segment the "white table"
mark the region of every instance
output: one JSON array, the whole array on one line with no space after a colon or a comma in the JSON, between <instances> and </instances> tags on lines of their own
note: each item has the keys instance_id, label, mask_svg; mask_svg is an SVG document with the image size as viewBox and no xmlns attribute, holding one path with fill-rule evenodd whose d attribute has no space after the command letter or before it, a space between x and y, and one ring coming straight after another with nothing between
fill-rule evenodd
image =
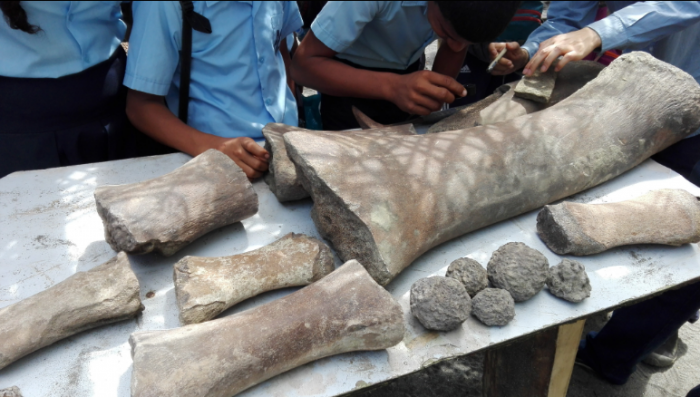
<instances>
[{"instance_id":1,"label":"white table","mask_svg":"<svg viewBox=\"0 0 700 397\"><path fill-rule=\"evenodd\" d=\"M239 396L327 396L336 395L411 373L442 359L463 355L587 316L700 278L700 257L695 244L675 248L658 246L629 246L588 257L576 258L586 266L593 289L591 297L580 304L574 304L555 298L545 290L528 301L516 304L516 318L504 328L487 327L471 317L460 329L446 333L427 332L409 313L409 288L418 278L444 274L451 261L463 256L471 257L485 266L494 250L507 242L519 241L541 251L554 266L561 258L548 250L535 234L537 210L439 245L419 258L387 287L403 308L408 331L402 343L385 351L352 353L327 358L297 368L243 392ZM134 270L139 279L145 311L136 319L86 331L31 354L0 371L0 389L17 385L26 397L57 396L130 396L131 361L128 337L135 331L175 328L179 326L172 279L172 265L185 255L218 256L237 254L264 246L291 231L319 237L309 215L312 203L309 199L290 204L280 204L262 181L254 183L260 202L259 213L252 218L210 233L170 258L164 258L155 254L133 257ZM170 172L190 159L182 153L160 156L11 174L0 181L0 308L12 304L50 287L78 271L85 271L110 259L115 253L104 240L102 223L95 210L93 192L96 186L137 182ZM661 188L683 188L700 197L700 189L653 161L648 161L635 169L605 184L570 198L576 202L595 203L621 201ZM229 315L273 300L294 291L290 289L263 294L231 309L223 315Z\"/></svg>"}]
</instances>

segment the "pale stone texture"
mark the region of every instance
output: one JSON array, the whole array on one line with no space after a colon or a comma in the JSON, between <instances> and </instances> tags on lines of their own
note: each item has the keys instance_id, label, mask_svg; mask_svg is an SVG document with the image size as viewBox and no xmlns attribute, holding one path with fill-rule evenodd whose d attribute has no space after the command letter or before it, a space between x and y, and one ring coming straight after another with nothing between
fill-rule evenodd
<instances>
[{"instance_id":1,"label":"pale stone texture","mask_svg":"<svg viewBox=\"0 0 700 397\"><path fill-rule=\"evenodd\" d=\"M700 242L700 203L697 197L683 190L677 189L662 189L650 192L640 197L622 202L601 204L584 204L569 202L544 207L537 217L537 229L540 237L552 251L558 254L589 255L599 253L614 247L633 244L662 244L675 246Z\"/></svg>"},{"instance_id":2,"label":"pale stone texture","mask_svg":"<svg viewBox=\"0 0 700 397\"><path fill-rule=\"evenodd\" d=\"M538 251L520 242L511 242L502 246L493 253L487 267L488 277L492 286L507 290L516 302L520 302L530 299L544 287L547 278L548 262L545 256Z\"/></svg>"},{"instance_id":3,"label":"pale stone texture","mask_svg":"<svg viewBox=\"0 0 700 397\"><path fill-rule=\"evenodd\" d=\"M172 172L154 179L127 185L100 186L95 191L97 211L103 221L106 240L115 251L139 254L157 251L168 257L209 231L246 219L258 212L258 197L245 174L228 156L216 150L210 149Z\"/></svg>"},{"instance_id":4,"label":"pale stone texture","mask_svg":"<svg viewBox=\"0 0 700 397\"><path fill-rule=\"evenodd\" d=\"M532 76L526 76L521 79L515 88L515 95L519 97L541 103L548 103L552 95L555 85L557 74L555 71L555 66L554 62L547 71L541 72L539 69L535 70Z\"/></svg>"},{"instance_id":5,"label":"pale stone texture","mask_svg":"<svg viewBox=\"0 0 700 397\"><path fill-rule=\"evenodd\" d=\"M0 397L22 397L22 395L19 388L15 386L9 388L0 390Z\"/></svg>"},{"instance_id":6,"label":"pale stone texture","mask_svg":"<svg viewBox=\"0 0 700 397\"><path fill-rule=\"evenodd\" d=\"M452 278L435 276L437 277L421 278L413 284L410 291L410 305L412 313L426 329L440 331L450 331L457 328L468 318L471 311L471 299L462 283Z\"/></svg>"},{"instance_id":7,"label":"pale stone texture","mask_svg":"<svg viewBox=\"0 0 700 397\"><path fill-rule=\"evenodd\" d=\"M143 310L139 295L139 283L131 269L129 260L126 254L122 252L112 259L86 272L79 272L46 290L0 310L0 369L24 356L64 338L95 327L135 317Z\"/></svg>"},{"instance_id":8,"label":"pale stone texture","mask_svg":"<svg viewBox=\"0 0 700 397\"><path fill-rule=\"evenodd\" d=\"M515 310L514 301L510 293L504 289L494 288L486 288L477 294L472 300L472 314L480 320L484 324L490 326L503 326L509 323L515 316Z\"/></svg>"},{"instance_id":9,"label":"pale stone texture","mask_svg":"<svg viewBox=\"0 0 700 397\"><path fill-rule=\"evenodd\" d=\"M472 298L480 291L488 286L488 279L486 269L473 259L469 258L459 258L451 263L448 268L445 276L453 278L461 282L464 286L469 294Z\"/></svg>"},{"instance_id":10,"label":"pale stone texture","mask_svg":"<svg viewBox=\"0 0 700 397\"><path fill-rule=\"evenodd\" d=\"M351 260L321 280L287 296L232 316L165 331L152 331L133 333L130 339L133 359L131 390L132 397L190 396L213 397L230 397L250 387L288 370L324 357L359 350L382 350L402 342L405 331L403 313L400 305L386 290L377 284L357 261Z\"/></svg>"},{"instance_id":11,"label":"pale stone texture","mask_svg":"<svg viewBox=\"0 0 700 397\"><path fill-rule=\"evenodd\" d=\"M300 234L289 233L280 239L268 245L246 253L230 256L212 258L187 256L174 265L175 294L181 321L185 324L197 323L212 319L225 310L244 300L270 290L298 286L305 286L322 278L334 270L332 253L327 245L316 239Z\"/></svg>"},{"instance_id":12,"label":"pale stone texture","mask_svg":"<svg viewBox=\"0 0 700 397\"><path fill-rule=\"evenodd\" d=\"M270 153L269 170L263 179L280 202L292 201L310 197L304 188L294 165L288 156L284 145L283 134L294 131L303 131L314 134L313 130L294 127L279 123L269 123L261 130L266 140L265 149ZM415 128L409 124L398 126L383 126L368 130L358 131L323 131L327 133L334 133L343 135L360 133L374 136L395 135L416 135Z\"/></svg>"},{"instance_id":13,"label":"pale stone texture","mask_svg":"<svg viewBox=\"0 0 700 397\"><path fill-rule=\"evenodd\" d=\"M600 63L591 61L577 61L568 63L557 75L556 82L550 99L546 104L515 96L514 88L519 82L512 82L500 87L490 96L463 109L430 127L428 133L456 130L482 125L494 124L548 108L568 97L596 77L603 68Z\"/></svg>"},{"instance_id":14,"label":"pale stone texture","mask_svg":"<svg viewBox=\"0 0 700 397\"><path fill-rule=\"evenodd\" d=\"M330 241L342 260L357 258L380 284L385 285L423 253L450 239L535 209L610 180L700 128L700 87L690 75L645 53L635 52L617 58L593 80L566 99L547 109L496 124L428 135L375 137L358 135L346 136L323 133L289 132L284 137L288 154L305 178L304 187L311 192L314 203L312 218L321 235Z\"/></svg>"},{"instance_id":15,"label":"pale stone texture","mask_svg":"<svg viewBox=\"0 0 700 397\"><path fill-rule=\"evenodd\" d=\"M553 295L571 302L580 302L590 296L591 290L591 286L584 265L576 261L567 259L563 259L559 264L549 268L546 283L549 290Z\"/></svg>"}]
</instances>

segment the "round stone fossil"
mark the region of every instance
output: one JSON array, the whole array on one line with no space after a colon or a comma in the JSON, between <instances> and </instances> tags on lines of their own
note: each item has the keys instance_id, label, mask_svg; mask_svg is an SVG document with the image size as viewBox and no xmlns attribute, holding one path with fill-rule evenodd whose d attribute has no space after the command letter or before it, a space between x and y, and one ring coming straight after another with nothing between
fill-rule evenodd
<instances>
[{"instance_id":1,"label":"round stone fossil","mask_svg":"<svg viewBox=\"0 0 700 397\"><path fill-rule=\"evenodd\" d=\"M529 299L539 292L544 287L547 277L548 261L542 253L519 242L511 242L502 246L494 252L487 266L488 279L493 287L505 289L512 295L514 301L519 302Z\"/></svg>"},{"instance_id":2,"label":"round stone fossil","mask_svg":"<svg viewBox=\"0 0 700 397\"><path fill-rule=\"evenodd\" d=\"M448 268L445 276L453 278L461 282L465 287L467 291L472 298L480 291L488 286L488 279L486 269L475 260L470 258L459 258L451 263Z\"/></svg>"},{"instance_id":3,"label":"round stone fossil","mask_svg":"<svg viewBox=\"0 0 700 397\"><path fill-rule=\"evenodd\" d=\"M585 270L585 266L579 262L567 259L563 259L558 265L549 268L546 283L551 293L556 296L571 302L580 302L590 296L591 288L589 279Z\"/></svg>"},{"instance_id":4,"label":"round stone fossil","mask_svg":"<svg viewBox=\"0 0 700 397\"><path fill-rule=\"evenodd\" d=\"M440 331L449 331L457 328L465 320L469 317L471 310L471 298L462 284L453 278L441 277L438 276L420 279L413 284L410 291L410 307L413 314L426 329Z\"/></svg>"},{"instance_id":5,"label":"round stone fossil","mask_svg":"<svg viewBox=\"0 0 700 397\"><path fill-rule=\"evenodd\" d=\"M515 314L514 300L509 292L503 289L497 288L486 288L477 294L472 300L472 314L478 318L483 323L489 326L504 326L514 318Z\"/></svg>"}]
</instances>

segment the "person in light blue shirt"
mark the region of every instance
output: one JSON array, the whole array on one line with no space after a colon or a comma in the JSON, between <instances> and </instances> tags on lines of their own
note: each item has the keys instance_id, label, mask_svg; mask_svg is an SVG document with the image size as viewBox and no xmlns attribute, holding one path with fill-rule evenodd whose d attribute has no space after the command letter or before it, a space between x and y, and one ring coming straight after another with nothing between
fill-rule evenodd
<instances>
[{"instance_id":1,"label":"person in light blue shirt","mask_svg":"<svg viewBox=\"0 0 700 397\"><path fill-rule=\"evenodd\" d=\"M581 59L597 49L604 52L610 49L642 50L687 72L700 82L700 2L651 1L647 2L613 1L605 2L613 13L595 22L599 2L552 2L548 12L549 20L530 35L526 43L521 48L515 43L497 43L491 49L492 57L507 44L507 58L502 59L495 73L502 74L524 67L523 74L530 75L538 68L543 71L547 70L555 59L562 57L556 67L558 71L568 62ZM606 325L597 333L591 333L581 342L576 361L591 369L612 384L625 384L640 361L656 366L671 366L675 360L679 328L687 321L697 320L697 312L700 307L700 283L694 283L631 306L616 310ZM651 158L679 173L700 187L700 137L697 133L669 147ZM697 395L700 391L696 388L689 395Z\"/></svg>"},{"instance_id":2,"label":"person in light blue shirt","mask_svg":"<svg viewBox=\"0 0 700 397\"><path fill-rule=\"evenodd\" d=\"M252 139L262 138L261 130L266 123L279 122L295 126L298 122L296 104L284 66L290 61L285 39L303 25L295 1L250 2L194 1L194 11L206 17L211 24L212 33L193 31L190 93L187 125L178 119L180 72L179 54L182 47L182 13L180 3L176 1L161 2L135 2L134 7L134 24L131 36L129 57L124 84L130 88L127 104L127 114L136 127L167 145L194 156L212 148L222 151L234 160L250 178L258 177L267 169L269 154Z\"/></svg>"},{"instance_id":3,"label":"person in light blue shirt","mask_svg":"<svg viewBox=\"0 0 700 397\"><path fill-rule=\"evenodd\" d=\"M294 81L322 92L321 112L325 129L337 130L358 127L351 110L353 105L380 123L387 124L406 120L413 114L425 115L466 94L465 88L454 79L462 65L469 43L490 41L501 33L511 19L520 3L516 1L493 2L373 1L345 2L327 2L317 17L295 54L292 69ZM432 71L422 71L419 60L425 47L438 37L444 40L438 50Z\"/></svg>"},{"instance_id":4,"label":"person in light blue shirt","mask_svg":"<svg viewBox=\"0 0 700 397\"><path fill-rule=\"evenodd\" d=\"M125 108L126 90L121 84L126 62L126 54L120 45L126 30L119 1L59 1L47 2L1 1L0 6L3 17L0 21L0 142L0 178L15 171L81 164L128 157L131 147L124 128L126 123Z\"/></svg>"}]
</instances>

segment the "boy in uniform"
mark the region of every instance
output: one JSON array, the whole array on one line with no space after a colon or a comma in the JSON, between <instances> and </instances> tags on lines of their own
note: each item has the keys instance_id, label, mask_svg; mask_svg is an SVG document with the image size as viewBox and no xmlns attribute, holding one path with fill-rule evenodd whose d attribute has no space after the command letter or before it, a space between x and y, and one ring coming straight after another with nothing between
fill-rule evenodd
<instances>
[{"instance_id":1,"label":"boy in uniform","mask_svg":"<svg viewBox=\"0 0 700 397\"><path fill-rule=\"evenodd\" d=\"M296 126L298 122L296 103L287 78L286 67L291 60L284 39L303 25L296 3L291 1L249 2L193 1L194 11L208 19L211 25L211 34L193 30L190 93L187 124L178 119L180 71L179 53L182 49L182 31L183 21L180 1L161 2L134 2L134 23L124 84L131 89L127 98L127 115L136 127L162 143L194 156L212 148L227 154L252 179L260 176L267 170L269 154L252 139L262 138L261 128L267 123L278 122Z\"/></svg>"},{"instance_id":2,"label":"boy in uniform","mask_svg":"<svg viewBox=\"0 0 700 397\"><path fill-rule=\"evenodd\" d=\"M505 29L520 3L516 1L488 2L362 1L358 2L328 2L311 26L311 30L297 50L292 66L293 79L303 85L316 89L322 93L321 111L325 130L338 130L358 127L350 109L355 106L376 121L386 124L407 120L412 114L425 115L466 94L465 88L454 79L461 67L469 44L473 42L489 42ZM439 37L443 40L436 56L433 71L422 71L420 61L424 48Z\"/></svg>"}]
</instances>

